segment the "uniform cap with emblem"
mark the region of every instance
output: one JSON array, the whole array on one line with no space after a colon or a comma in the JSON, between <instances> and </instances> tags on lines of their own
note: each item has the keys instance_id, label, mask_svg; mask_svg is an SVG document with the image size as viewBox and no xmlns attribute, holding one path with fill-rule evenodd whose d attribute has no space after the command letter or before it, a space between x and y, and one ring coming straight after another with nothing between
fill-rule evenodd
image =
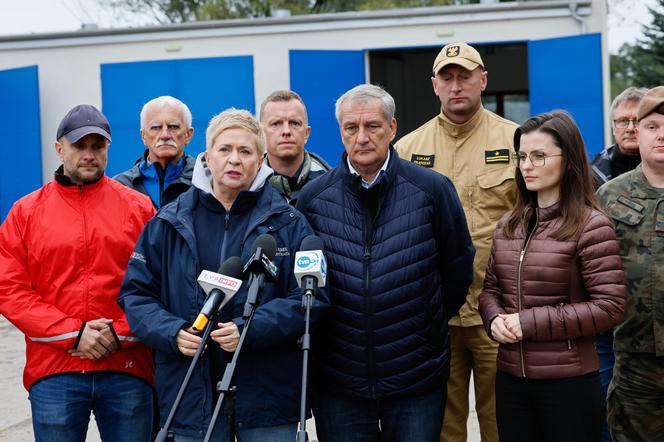
<instances>
[{"instance_id":1,"label":"uniform cap with emblem","mask_svg":"<svg viewBox=\"0 0 664 442\"><path fill-rule=\"evenodd\" d=\"M106 117L94 106L85 104L76 106L69 111L62 120L58 128L56 139L57 140L64 136L69 143L75 143L87 135L92 134L99 134L111 142L110 126Z\"/></svg>"},{"instance_id":2,"label":"uniform cap with emblem","mask_svg":"<svg viewBox=\"0 0 664 442\"><path fill-rule=\"evenodd\" d=\"M664 86L659 86L649 90L644 96L640 102L637 112L637 121L641 120L651 113L654 112L664 115Z\"/></svg>"},{"instance_id":3,"label":"uniform cap with emblem","mask_svg":"<svg viewBox=\"0 0 664 442\"><path fill-rule=\"evenodd\" d=\"M434 61L433 66L433 74L436 75L444 67L451 64L456 64L470 71L475 70L478 66L484 68L484 64L478 51L471 46L462 42L451 43L443 47Z\"/></svg>"}]
</instances>

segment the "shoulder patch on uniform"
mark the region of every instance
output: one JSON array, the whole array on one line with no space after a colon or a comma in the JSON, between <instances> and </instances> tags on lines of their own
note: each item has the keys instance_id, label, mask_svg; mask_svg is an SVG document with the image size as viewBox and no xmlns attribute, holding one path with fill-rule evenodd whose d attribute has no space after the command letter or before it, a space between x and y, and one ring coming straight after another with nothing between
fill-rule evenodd
<instances>
[{"instance_id":1,"label":"shoulder patch on uniform","mask_svg":"<svg viewBox=\"0 0 664 442\"><path fill-rule=\"evenodd\" d=\"M435 159L435 155L412 154L411 158L411 162L418 165L429 168L433 168Z\"/></svg>"},{"instance_id":2,"label":"shoulder patch on uniform","mask_svg":"<svg viewBox=\"0 0 664 442\"><path fill-rule=\"evenodd\" d=\"M502 149L485 150L485 163L489 164L496 163L509 163L510 159L510 152L508 148Z\"/></svg>"},{"instance_id":3,"label":"shoulder patch on uniform","mask_svg":"<svg viewBox=\"0 0 664 442\"><path fill-rule=\"evenodd\" d=\"M622 195L619 195L616 201L640 213L644 212L645 207L633 201Z\"/></svg>"}]
</instances>

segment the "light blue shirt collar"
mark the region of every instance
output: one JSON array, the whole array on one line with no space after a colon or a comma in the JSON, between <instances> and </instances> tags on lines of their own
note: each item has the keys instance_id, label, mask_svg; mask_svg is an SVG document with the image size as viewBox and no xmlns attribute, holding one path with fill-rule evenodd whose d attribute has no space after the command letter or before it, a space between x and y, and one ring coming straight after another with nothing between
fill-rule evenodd
<instances>
[{"instance_id":1,"label":"light blue shirt collar","mask_svg":"<svg viewBox=\"0 0 664 442\"><path fill-rule=\"evenodd\" d=\"M386 172L390 157L390 151L388 148L388 153L386 158L381 168L371 182L367 182L363 177L361 184L363 188L368 189L379 183L380 179ZM355 170L350 161L349 155L347 158L347 164L351 175L356 175L360 176L360 174Z\"/></svg>"}]
</instances>

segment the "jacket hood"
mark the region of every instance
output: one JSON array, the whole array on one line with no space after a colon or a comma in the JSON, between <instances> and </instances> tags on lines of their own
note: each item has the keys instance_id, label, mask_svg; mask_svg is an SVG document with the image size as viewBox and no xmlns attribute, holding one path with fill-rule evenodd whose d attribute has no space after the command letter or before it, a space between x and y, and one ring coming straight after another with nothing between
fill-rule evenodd
<instances>
[{"instance_id":1,"label":"jacket hood","mask_svg":"<svg viewBox=\"0 0 664 442\"><path fill-rule=\"evenodd\" d=\"M197 156L194 167L192 179L192 185L201 190L208 193L212 193L212 175L211 171L207 165L204 151ZM263 161L262 165L257 174L248 191L255 191L263 187L268 178L273 175L273 170Z\"/></svg>"}]
</instances>

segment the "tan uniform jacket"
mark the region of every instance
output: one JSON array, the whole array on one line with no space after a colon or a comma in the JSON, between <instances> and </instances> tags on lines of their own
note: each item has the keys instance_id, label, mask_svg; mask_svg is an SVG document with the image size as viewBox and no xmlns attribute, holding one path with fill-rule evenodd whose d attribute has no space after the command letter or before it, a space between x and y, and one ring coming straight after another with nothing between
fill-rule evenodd
<instances>
[{"instance_id":1,"label":"tan uniform jacket","mask_svg":"<svg viewBox=\"0 0 664 442\"><path fill-rule=\"evenodd\" d=\"M481 292L495 226L505 212L512 208L516 195L516 189L514 184L515 168L510 156L513 152L513 136L518 125L482 108L464 125L453 124L442 113L398 141L396 148L400 157L442 173L452 180L460 197L476 252L474 263L474 278L465 303L457 316L450 321L450 325L471 326L481 325L482 321L478 311L478 300Z\"/></svg>"}]
</instances>

